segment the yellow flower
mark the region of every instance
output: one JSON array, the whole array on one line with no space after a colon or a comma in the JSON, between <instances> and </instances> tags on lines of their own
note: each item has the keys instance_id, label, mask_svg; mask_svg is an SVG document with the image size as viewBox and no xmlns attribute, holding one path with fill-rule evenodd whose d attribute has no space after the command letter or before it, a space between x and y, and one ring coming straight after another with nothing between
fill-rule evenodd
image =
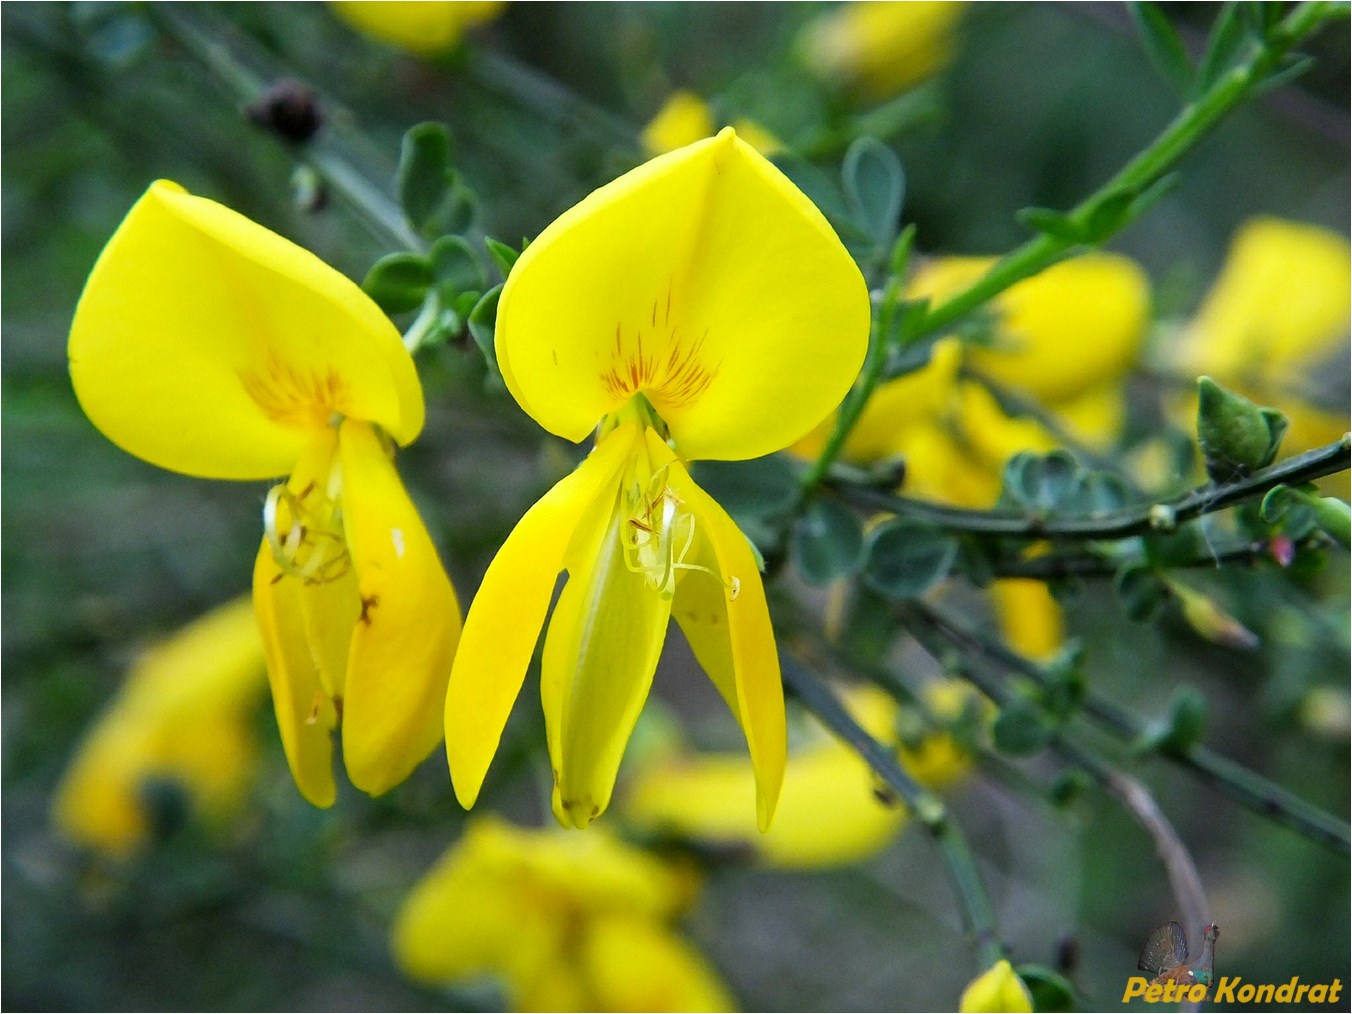
<instances>
[{"instance_id":1,"label":"yellow flower","mask_svg":"<svg viewBox=\"0 0 1352 1014\"><path fill-rule=\"evenodd\" d=\"M964 4L954 2L864 0L846 3L809 24L801 37L802 52L809 67L822 77L833 79L871 99L882 99L905 91L937 71L951 59L953 33Z\"/></svg>"},{"instance_id":2,"label":"yellow flower","mask_svg":"<svg viewBox=\"0 0 1352 1014\"><path fill-rule=\"evenodd\" d=\"M1026 986L1007 960L1002 959L970 983L964 991L959 1001L959 1011L963 1014L980 1014L984 1012L1009 1012L1013 1014L1029 1014L1033 1009L1032 998Z\"/></svg>"},{"instance_id":3,"label":"yellow flower","mask_svg":"<svg viewBox=\"0 0 1352 1014\"><path fill-rule=\"evenodd\" d=\"M723 847L744 847L768 866L795 869L827 867L859 861L883 849L906 820L905 808L878 795L876 775L857 752L814 723L812 740L788 756L783 786L774 824L762 835L753 821L755 785L739 756L732 754L680 755L655 762L639 770L624 795L622 812L626 821L640 831L677 836ZM847 703L852 716L875 738L886 743L895 739L896 705L888 695L874 688L861 688L850 693Z\"/></svg>"},{"instance_id":4,"label":"yellow flower","mask_svg":"<svg viewBox=\"0 0 1352 1014\"><path fill-rule=\"evenodd\" d=\"M678 90L670 95L659 111L641 132L642 147L651 156L661 155L708 137L715 133L715 122L709 106L692 91ZM783 150L783 144L767 130L755 122L745 119L738 119L732 124L738 136L766 157L771 157Z\"/></svg>"},{"instance_id":5,"label":"yellow flower","mask_svg":"<svg viewBox=\"0 0 1352 1014\"><path fill-rule=\"evenodd\" d=\"M496 0L453 0L447 3L440 0L334 0L332 6L343 19L369 36L419 54L435 54L449 49L456 45L467 30L498 15L505 4Z\"/></svg>"},{"instance_id":6,"label":"yellow flower","mask_svg":"<svg viewBox=\"0 0 1352 1014\"><path fill-rule=\"evenodd\" d=\"M431 984L462 985L484 977L499 979L505 988L508 1009L524 1011L716 1011L732 1009L732 1001L718 977L693 948L672 931L671 924L691 897L690 875L599 830L585 836L519 829L492 817L471 822L464 835L408 897L394 924L393 948L397 964L411 977Z\"/></svg>"},{"instance_id":7,"label":"yellow flower","mask_svg":"<svg viewBox=\"0 0 1352 1014\"><path fill-rule=\"evenodd\" d=\"M871 767L858 753L815 722L806 729L805 741L789 755L775 823L761 834L751 816L755 787L739 758L732 754L676 755L657 759L638 770L623 796L622 813L626 822L640 832L673 836L723 848L743 848L766 866L791 869L827 868L861 861L884 849L907 820L906 807L889 798ZM943 788L965 776L972 766L971 756L948 731L927 731L910 744L897 747L898 758L915 779L929 788ZM861 727L882 744L896 744L899 709L891 697L877 688L859 687L846 694L845 705ZM957 721L975 694L968 684L954 681L931 684L924 692L926 704L940 722Z\"/></svg>"},{"instance_id":8,"label":"yellow flower","mask_svg":"<svg viewBox=\"0 0 1352 1014\"><path fill-rule=\"evenodd\" d=\"M214 821L227 816L240 800L251 776L257 747L252 733L253 713L266 687L262 646L248 599L241 599L216 609L146 653L134 666L118 696L89 733L58 787L52 806L53 819L66 837L120 859L133 853L146 842L155 821L146 791L167 782L181 789L193 813Z\"/></svg>"},{"instance_id":9,"label":"yellow flower","mask_svg":"<svg viewBox=\"0 0 1352 1014\"><path fill-rule=\"evenodd\" d=\"M1297 453L1336 439L1349 428L1346 402L1334 407L1312 392L1331 365L1343 377L1346 371L1338 357L1346 353L1352 296L1348 280L1352 270L1352 256L1347 238L1315 226L1272 218L1256 218L1245 224L1235 236L1219 277L1184 336L1177 357L1178 365L1192 375L1208 374L1220 384L1288 414L1290 425L1283 441L1282 454Z\"/></svg>"},{"instance_id":10,"label":"yellow flower","mask_svg":"<svg viewBox=\"0 0 1352 1014\"><path fill-rule=\"evenodd\" d=\"M342 721L345 763L353 784L375 795L400 782L440 741L438 712L459 630L459 607L427 533L393 467L387 436L406 445L423 427L423 400L414 365L392 324L355 284L304 250L226 208L162 180L134 206L98 260L77 309L68 345L75 392L89 418L120 447L163 468L196 476L245 480L292 476L267 494L265 536L254 567L254 598L282 740L298 787L309 801L325 807L335 799L331 733Z\"/></svg>"},{"instance_id":11,"label":"yellow flower","mask_svg":"<svg viewBox=\"0 0 1352 1014\"><path fill-rule=\"evenodd\" d=\"M815 206L729 128L715 137L659 157L590 195L545 230L517 261L500 299L496 343L498 363L512 396L548 431L577 442L600 427L593 454L527 512L489 567L469 615L449 687L446 710L449 766L460 802L473 805L520 687L560 570L569 575L550 622L543 653L542 696L555 781L554 812L565 825L584 826L606 808L627 740L649 689L670 616L681 625L699 660L742 725L757 776L759 821L768 825L782 778L785 750L782 688L769 615L753 549L728 515L689 477L684 459L743 459L780 450L812 428L843 396L861 365L871 316L866 288L858 269Z\"/></svg>"}]
</instances>

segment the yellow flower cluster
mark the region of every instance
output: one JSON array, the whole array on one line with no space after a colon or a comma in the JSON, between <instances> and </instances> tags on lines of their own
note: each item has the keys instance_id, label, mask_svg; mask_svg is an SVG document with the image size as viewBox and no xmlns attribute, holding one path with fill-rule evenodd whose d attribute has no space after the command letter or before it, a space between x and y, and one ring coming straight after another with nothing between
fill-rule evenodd
<instances>
[{"instance_id":1,"label":"yellow flower cluster","mask_svg":"<svg viewBox=\"0 0 1352 1014\"><path fill-rule=\"evenodd\" d=\"M393 928L393 949L398 964L412 978L436 985L466 985L490 977L505 988L507 1009L519 1011L724 1011L734 1008L727 990L699 953L677 934L672 924L691 901L698 886L692 871L675 867L596 828L584 837L559 830L525 830L493 818L476 818L458 842L407 898Z\"/></svg>"}]
</instances>

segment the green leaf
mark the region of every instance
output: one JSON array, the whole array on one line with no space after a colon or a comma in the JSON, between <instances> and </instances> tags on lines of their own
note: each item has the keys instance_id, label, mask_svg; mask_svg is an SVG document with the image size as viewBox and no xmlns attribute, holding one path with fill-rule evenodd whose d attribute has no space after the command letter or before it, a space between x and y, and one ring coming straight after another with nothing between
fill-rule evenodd
<instances>
[{"instance_id":1,"label":"green leaf","mask_svg":"<svg viewBox=\"0 0 1352 1014\"><path fill-rule=\"evenodd\" d=\"M784 153L776 156L772 161L781 172L820 209L846 241L852 236L859 239L868 239L869 235L855 219L839 185L831 174L795 155Z\"/></svg>"},{"instance_id":2,"label":"green leaf","mask_svg":"<svg viewBox=\"0 0 1352 1014\"><path fill-rule=\"evenodd\" d=\"M851 144L843 158L842 179L846 202L856 219L879 245L888 246L896 234L904 198L905 180L901 163L893 151L874 137L860 137Z\"/></svg>"},{"instance_id":3,"label":"green leaf","mask_svg":"<svg viewBox=\"0 0 1352 1014\"><path fill-rule=\"evenodd\" d=\"M1123 509L1130 500L1130 491L1125 481L1116 475L1107 471L1098 470L1081 473L1076 479L1062 506L1067 513L1094 518L1106 516Z\"/></svg>"},{"instance_id":4,"label":"green leaf","mask_svg":"<svg viewBox=\"0 0 1352 1014\"><path fill-rule=\"evenodd\" d=\"M455 178L451 162L451 141L448 129L441 123L425 122L410 128L403 138L396 180L399 202L409 223L418 231L424 231L443 210L443 206L450 200Z\"/></svg>"},{"instance_id":5,"label":"green leaf","mask_svg":"<svg viewBox=\"0 0 1352 1014\"><path fill-rule=\"evenodd\" d=\"M1287 53L1272 72L1257 83L1252 92L1254 98L1287 84L1311 70L1316 64L1316 59L1308 54Z\"/></svg>"},{"instance_id":6,"label":"green leaf","mask_svg":"<svg viewBox=\"0 0 1352 1014\"><path fill-rule=\"evenodd\" d=\"M813 498L794 523L791 550L795 564L810 584L825 584L854 572L861 562L864 540L862 526L856 514L834 500Z\"/></svg>"},{"instance_id":7,"label":"green leaf","mask_svg":"<svg viewBox=\"0 0 1352 1014\"><path fill-rule=\"evenodd\" d=\"M1086 683L1083 669L1084 655L1083 645L1078 640L1070 639L1045 666L1047 681L1042 690L1042 703L1048 714L1060 720L1070 717L1078 708L1083 699Z\"/></svg>"},{"instance_id":8,"label":"green leaf","mask_svg":"<svg viewBox=\"0 0 1352 1014\"><path fill-rule=\"evenodd\" d=\"M432 244L427 256L434 275L444 297L452 297L468 291L483 291L487 282L487 277L479 257L467 241L459 236L450 235L442 237Z\"/></svg>"},{"instance_id":9,"label":"green leaf","mask_svg":"<svg viewBox=\"0 0 1352 1014\"><path fill-rule=\"evenodd\" d=\"M1131 4L1131 12L1141 33L1148 56L1156 68L1181 95L1188 95L1193 75L1193 71L1184 46L1177 32L1156 3L1139 2Z\"/></svg>"},{"instance_id":10,"label":"green leaf","mask_svg":"<svg viewBox=\"0 0 1352 1014\"><path fill-rule=\"evenodd\" d=\"M956 538L930 525L904 519L892 519L877 526L868 536L863 580L878 593L891 600L905 600L920 596L948 574L957 558L959 544Z\"/></svg>"},{"instance_id":11,"label":"green leaf","mask_svg":"<svg viewBox=\"0 0 1352 1014\"><path fill-rule=\"evenodd\" d=\"M490 237L485 237L484 244L498 269L505 280L509 275L512 268L519 257L521 253L511 246Z\"/></svg>"},{"instance_id":12,"label":"green leaf","mask_svg":"<svg viewBox=\"0 0 1352 1014\"><path fill-rule=\"evenodd\" d=\"M1070 982L1062 976L1045 967L1031 964L1023 964L1015 967L1015 971L1024 982L1033 1000L1033 1009L1041 1014L1073 1011L1080 1008L1074 989Z\"/></svg>"},{"instance_id":13,"label":"green leaf","mask_svg":"<svg viewBox=\"0 0 1352 1014\"><path fill-rule=\"evenodd\" d=\"M1017 756L1025 756L1041 751L1052 738L1053 730L1034 707L1022 703L1016 703L1002 710L994 723L992 731L995 745L1002 752Z\"/></svg>"},{"instance_id":14,"label":"green leaf","mask_svg":"<svg viewBox=\"0 0 1352 1014\"><path fill-rule=\"evenodd\" d=\"M1153 568L1145 565L1132 563L1123 567L1114 575L1114 590L1129 618L1139 622L1147 621L1158 611L1168 594L1168 589Z\"/></svg>"},{"instance_id":15,"label":"green leaf","mask_svg":"<svg viewBox=\"0 0 1352 1014\"><path fill-rule=\"evenodd\" d=\"M362 284L364 290L387 314L397 314L415 309L421 305L434 281L432 269L426 258L410 253L395 253L386 256L377 261L367 274Z\"/></svg>"},{"instance_id":16,"label":"green leaf","mask_svg":"<svg viewBox=\"0 0 1352 1014\"><path fill-rule=\"evenodd\" d=\"M739 518L746 517L761 518L785 514L795 506L798 496L798 481L793 467L783 455L776 454L744 461L699 461L692 466L691 475L725 510Z\"/></svg>"},{"instance_id":17,"label":"green leaf","mask_svg":"<svg viewBox=\"0 0 1352 1014\"><path fill-rule=\"evenodd\" d=\"M841 614L839 635L834 638L851 662L864 666L880 665L896 639L900 626L889 603L860 582L850 582Z\"/></svg>"},{"instance_id":18,"label":"green leaf","mask_svg":"<svg viewBox=\"0 0 1352 1014\"><path fill-rule=\"evenodd\" d=\"M1207 723L1209 708L1208 700L1198 689L1190 685L1181 685L1174 694L1168 718L1147 734L1143 745L1148 749L1156 749L1174 753L1184 753L1200 742Z\"/></svg>"},{"instance_id":19,"label":"green leaf","mask_svg":"<svg viewBox=\"0 0 1352 1014\"><path fill-rule=\"evenodd\" d=\"M1019 222L1032 230L1046 234L1054 238L1077 244L1088 241L1086 231L1082 225L1062 212L1040 207L1028 207L1017 210L1015 217Z\"/></svg>"},{"instance_id":20,"label":"green leaf","mask_svg":"<svg viewBox=\"0 0 1352 1014\"><path fill-rule=\"evenodd\" d=\"M1070 497L1079 479L1080 469L1073 456L1066 451L1058 450L1044 455L1028 452L1019 452L1006 463L1003 480L1003 491L1014 504L1043 515L1057 511Z\"/></svg>"},{"instance_id":21,"label":"green leaf","mask_svg":"<svg viewBox=\"0 0 1352 1014\"><path fill-rule=\"evenodd\" d=\"M498 302L503 285L498 285L484 293L469 315L467 323L471 335L492 370L497 370L495 347L495 323Z\"/></svg>"},{"instance_id":22,"label":"green leaf","mask_svg":"<svg viewBox=\"0 0 1352 1014\"><path fill-rule=\"evenodd\" d=\"M917 231L916 225L912 223L904 228L893 246L889 259L889 271L892 277L903 280L907 274Z\"/></svg>"},{"instance_id":23,"label":"green leaf","mask_svg":"<svg viewBox=\"0 0 1352 1014\"><path fill-rule=\"evenodd\" d=\"M1224 6L1211 32L1206 50L1200 62L1193 86L1193 96L1199 96L1206 92L1224 72L1236 62L1246 42L1250 40L1250 27L1243 10L1244 4L1232 2Z\"/></svg>"}]
</instances>

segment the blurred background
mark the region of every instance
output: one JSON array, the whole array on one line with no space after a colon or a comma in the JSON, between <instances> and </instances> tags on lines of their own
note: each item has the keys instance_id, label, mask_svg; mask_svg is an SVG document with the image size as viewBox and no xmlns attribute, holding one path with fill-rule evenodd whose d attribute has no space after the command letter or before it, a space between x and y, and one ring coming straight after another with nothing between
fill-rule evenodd
<instances>
[{"instance_id":1,"label":"blurred background","mask_svg":"<svg viewBox=\"0 0 1352 1014\"><path fill-rule=\"evenodd\" d=\"M291 783L261 679L243 707L249 752L247 785L222 818L195 820L171 786L149 787L150 838L128 857L73 841L52 823L53 800L63 774L144 648L247 590L264 488L169 475L118 450L83 417L68 381L64 344L80 289L103 244L150 181L168 177L297 241L358 281L389 246L337 197L317 211L295 200L296 150L242 114L243 97L221 69L232 61L267 81L284 74L316 89L334 148L388 191L403 130L428 118L446 123L483 232L519 245L583 195L646 157L641 132L673 92L688 88L711 104L719 124L747 117L831 173L853 133L880 133L906 168L906 210L924 254L999 254L1028 236L1013 214L1028 205L1065 209L1101 183L1172 118L1179 100L1149 63L1127 11L1118 5L974 5L919 51L915 81L844 87L814 73L802 39L830 4L508 4L446 55L425 56L364 34L324 4L29 4L3 6L3 693L3 1005L12 1009L492 1009L496 994L415 984L390 958L389 927L404 897L465 826L438 752L401 788L373 801L345 785L331 811L309 808ZM1262 642L1252 651L1207 643L1175 618L1137 627L1095 583L1066 605L1067 627L1088 645L1093 688L1148 718L1162 715L1177 684L1195 684L1211 704L1206 743L1344 819L1348 808L1348 579L1346 555L1335 551L1319 574L1230 571L1210 585ZM681 924L745 1010L949 1009L975 972L936 850L918 827L906 827L873 857L836 869L784 873L730 860L707 862L704 890ZM1063 969L1091 1007L1116 1004L1148 931L1179 915L1148 836L1110 800L1091 790L1058 807L1035 790L1056 768L987 755L947 795L974 848L1014 959ZM1111 245L1143 265L1153 287L1152 349L1197 310L1243 222L1262 214L1317 224L1345 236L1349 217L1347 21L1315 41L1316 70L1232 117L1186 160L1178 186ZM1240 808L1185 771L1156 758L1135 767L1194 854L1221 934L1216 971L1256 982L1349 980L1348 856ZM451 342L420 358L429 425L399 463L464 603L518 516L580 453L543 435L486 376L473 347ZM523 823L538 822L541 728L529 681L485 803ZM673 658L656 681L672 712L712 723L700 676ZM1186 42L1199 46L1218 6L1163 4ZM1320 397L1347 417L1346 331ZM1128 385L1143 400L1159 385L1148 356ZM221 48L215 67L192 38Z\"/></svg>"}]
</instances>

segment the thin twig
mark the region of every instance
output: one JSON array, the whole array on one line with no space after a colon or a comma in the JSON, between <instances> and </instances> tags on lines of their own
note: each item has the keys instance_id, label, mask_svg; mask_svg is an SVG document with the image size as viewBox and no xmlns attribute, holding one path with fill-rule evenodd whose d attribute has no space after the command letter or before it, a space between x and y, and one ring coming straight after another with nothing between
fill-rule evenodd
<instances>
[{"instance_id":1,"label":"thin twig","mask_svg":"<svg viewBox=\"0 0 1352 1014\"><path fill-rule=\"evenodd\" d=\"M1352 436L1345 435L1337 441L1291 457L1239 479L1224 483L1206 483L1170 500L1141 504L1095 517L1047 517L996 510L974 510L949 506L860 487L832 475L825 480L844 500L864 509L882 510L910 518L932 522L951 531L1029 539L1062 538L1110 540L1169 530L1185 521L1256 497L1281 484L1299 485L1352 467Z\"/></svg>"},{"instance_id":2,"label":"thin twig","mask_svg":"<svg viewBox=\"0 0 1352 1014\"><path fill-rule=\"evenodd\" d=\"M981 968L988 968L1004 956L991 905L965 838L940 798L920 785L902 768L894 754L879 743L854 720L832 692L813 674L789 656L781 655L781 667L786 685L819 720L859 754L927 829L938 847L959 903L969 941L976 950Z\"/></svg>"}]
</instances>

